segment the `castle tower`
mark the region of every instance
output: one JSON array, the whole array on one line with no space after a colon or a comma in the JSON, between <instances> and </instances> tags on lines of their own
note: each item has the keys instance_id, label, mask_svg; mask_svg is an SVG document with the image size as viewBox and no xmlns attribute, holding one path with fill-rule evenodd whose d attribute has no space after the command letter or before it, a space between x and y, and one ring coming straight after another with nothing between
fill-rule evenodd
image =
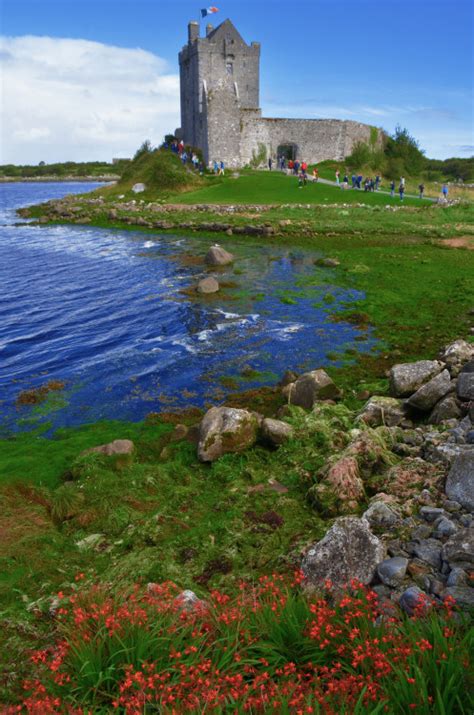
<instances>
[{"instance_id":1,"label":"castle tower","mask_svg":"<svg viewBox=\"0 0 474 715\"><path fill-rule=\"evenodd\" d=\"M206 26L206 37L199 37L199 24L191 21L188 26L188 42L179 54L181 103L181 135L185 143L201 148L206 163L223 160L227 165L240 166L241 110L253 110L260 115L259 104L259 78L260 44L253 42L248 46L229 19L214 29L211 24Z\"/></svg>"}]
</instances>

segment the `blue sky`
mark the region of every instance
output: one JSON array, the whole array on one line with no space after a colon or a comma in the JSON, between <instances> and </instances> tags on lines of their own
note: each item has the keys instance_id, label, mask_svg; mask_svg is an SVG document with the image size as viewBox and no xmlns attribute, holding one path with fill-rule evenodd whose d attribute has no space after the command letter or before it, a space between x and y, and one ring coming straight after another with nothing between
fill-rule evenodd
<instances>
[{"instance_id":1,"label":"blue sky","mask_svg":"<svg viewBox=\"0 0 474 715\"><path fill-rule=\"evenodd\" d=\"M407 127L430 157L466 156L474 154L472 91L473 87L473 13L471 0L301 0L292 4L278 0L216 0L220 12L211 18L214 25L230 17L246 41L261 41L261 106L265 116L335 117L364 121L392 131L397 124ZM204 3L174 0L1 0L1 25L4 80L2 144L2 161L90 159L130 154L145 137L158 144L164 132L179 125L177 53L186 40L187 21L197 18Z\"/></svg>"}]
</instances>

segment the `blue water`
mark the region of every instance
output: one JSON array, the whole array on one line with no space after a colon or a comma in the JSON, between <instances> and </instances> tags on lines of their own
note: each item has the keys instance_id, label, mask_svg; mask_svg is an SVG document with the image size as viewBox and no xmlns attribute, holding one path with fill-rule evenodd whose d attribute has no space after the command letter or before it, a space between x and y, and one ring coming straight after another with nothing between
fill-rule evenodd
<instances>
[{"instance_id":1,"label":"blue water","mask_svg":"<svg viewBox=\"0 0 474 715\"><path fill-rule=\"evenodd\" d=\"M307 291L298 286L314 273L314 252L241 240L225 242L237 258L236 263L219 274L219 280L233 283L223 293L208 299L184 293L206 274L205 266L186 259L203 255L216 238L203 239L76 226L34 226L17 218L14 208L93 189L96 185L11 183L0 186L0 424L5 429L29 428L46 419L53 428L109 418L137 421L148 413L218 402L231 390L221 378L234 376L240 389L275 383L286 369L304 370L330 364L326 353L353 347L366 352L375 344L369 333L366 342L354 342L361 331L350 324L329 322L325 296L334 296L330 309L362 295L325 284ZM62 380L67 384L63 393L55 393L40 407L16 406L16 397L23 390L42 385L51 380ZM282 291L295 287L292 306L281 301ZM250 368L261 373L256 379L243 379ZM326 268L325 281L331 281L331 270Z\"/></svg>"}]
</instances>

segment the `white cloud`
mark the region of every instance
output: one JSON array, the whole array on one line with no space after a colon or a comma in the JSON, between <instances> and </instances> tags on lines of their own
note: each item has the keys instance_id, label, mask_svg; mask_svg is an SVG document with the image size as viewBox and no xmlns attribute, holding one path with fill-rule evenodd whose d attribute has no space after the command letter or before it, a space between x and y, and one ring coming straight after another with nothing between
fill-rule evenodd
<instances>
[{"instance_id":1,"label":"white cloud","mask_svg":"<svg viewBox=\"0 0 474 715\"><path fill-rule=\"evenodd\" d=\"M115 156L130 156L146 138L154 144L159 143L164 135L179 126L179 76L171 73L165 60L145 50L122 48L84 40L29 36L0 38L0 60L2 72L2 119L0 163L31 163L73 160L109 160Z\"/></svg>"}]
</instances>

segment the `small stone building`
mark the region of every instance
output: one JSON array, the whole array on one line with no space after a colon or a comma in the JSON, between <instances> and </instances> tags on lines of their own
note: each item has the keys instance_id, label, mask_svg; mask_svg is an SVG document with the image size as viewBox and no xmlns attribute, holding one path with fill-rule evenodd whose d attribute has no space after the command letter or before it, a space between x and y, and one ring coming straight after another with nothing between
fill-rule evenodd
<instances>
[{"instance_id":1,"label":"small stone building","mask_svg":"<svg viewBox=\"0 0 474 715\"><path fill-rule=\"evenodd\" d=\"M206 163L211 164L216 160L225 162L226 166L235 167L266 162L270 156L274 159L282 156L314 163L328 159L341 160L350 153L356 141L370 141L372 126L348 120L324 119L288 119L263 117L259 105L259 82L260 44L256 42L247 45L230 20L226 20L215 29L208 23L205 37L200 37L199 24L195 22L188 23L188 41L179 54L180 75L181 127L177 132L184 142L202 149Z\"/></svg>"}]
</instances>

